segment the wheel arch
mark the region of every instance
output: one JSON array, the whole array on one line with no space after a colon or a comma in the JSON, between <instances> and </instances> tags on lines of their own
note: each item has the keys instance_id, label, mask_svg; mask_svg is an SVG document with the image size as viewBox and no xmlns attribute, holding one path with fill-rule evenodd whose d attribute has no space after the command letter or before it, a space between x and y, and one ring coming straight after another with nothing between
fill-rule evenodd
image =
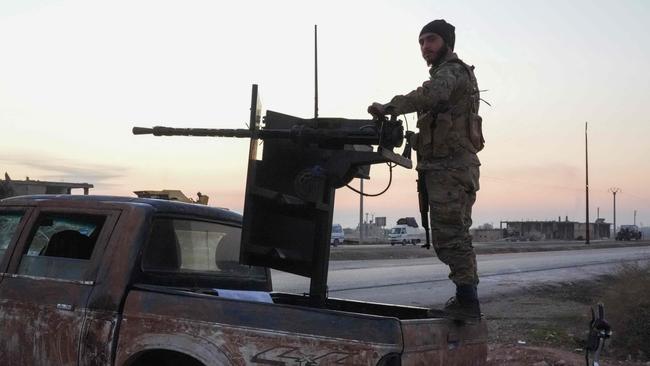
<instances>
[{"instance_id":1,"label":"wheel arch","mask_svg":"<svg viewBox=\"0 0 650 366\"><path fill-rule=\"evenodd\" d=\"M143 350L131 356L122 366L151 366L158 365L165 366L169 365L200 366L206 366L205 363L186 353L163 348L154 348Z\"/></svg>"},{"instance_id":2,"label":"wheel arch","mask_svg":"<svg viewBox=\"0 0 650 366\"><path fill-rule=\"evenodd\" d=\"M166 366L185 365L186 363L180 362L173 362L179 360L186 360L188 366L198 366L229 365L232 363L228 356L215 344L204 339L192 337L185 335L172 335L150 334L131 341L129 349L118 350L117 364L121 366L143 366L156 365Z\"/></svg>"}]
</instances>

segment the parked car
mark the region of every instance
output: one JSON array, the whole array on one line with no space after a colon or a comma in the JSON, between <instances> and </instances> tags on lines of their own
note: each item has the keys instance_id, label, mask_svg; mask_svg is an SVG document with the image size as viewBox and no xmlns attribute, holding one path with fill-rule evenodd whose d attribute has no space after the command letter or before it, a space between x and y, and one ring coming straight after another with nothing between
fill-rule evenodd
<instances>
[{"instance_id":1,"label":"parked car","mask_svg":"<svg viewBox=\"0 0 650 366\"><path fill-rule=\"evenodd\" d=\"M342 226L339 224L333 224L332 227L330 242L331 245L336 247L344 242L344 232Z\"/></svg>"}]
</instances>

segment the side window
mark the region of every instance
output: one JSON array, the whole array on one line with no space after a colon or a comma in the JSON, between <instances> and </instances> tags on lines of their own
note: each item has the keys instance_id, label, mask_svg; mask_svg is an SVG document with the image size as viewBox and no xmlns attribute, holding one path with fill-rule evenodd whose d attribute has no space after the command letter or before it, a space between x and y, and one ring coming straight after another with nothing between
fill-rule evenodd
<instances>
[{"instance_id":1,"label":"side window","mask_svg":"<svg viewBox=\"0 0 650 366\"><path fill-rule=\"evenodd\" d=\"M22 256L18 271L18 274L74 280L82 280L89 265L94 248L106 218L105 216L97 215L70 214L62 213L43 213L39 217L30 237L26 252Z\"/></svg>"},{"instance_id":2,"label":"side window","mask_svg":"<svg viewBox=\"0 0 650 366\"><path fill-rule=\"evenodd\" d=\"M232 276L266 276L263 268L239 265L240 243L241 229L220 224L202 221L183 219L159 218L154 220L149 240L144 252L142 266L144 271L160 271L190 273L194 272L218 274Z\"/></svg>"},{"instance_id":3,"label":"side window","mask_svg":"<svg viewBox=\"0 0 650 366\"><path fill-rule=\"evenodd\" d=\"M23 213L19 212L2 212L0 215L0 261L4 257L4 253L5 253L12 239L15 234L18 227L23 216Z\"/></svg>"}]
</instances>

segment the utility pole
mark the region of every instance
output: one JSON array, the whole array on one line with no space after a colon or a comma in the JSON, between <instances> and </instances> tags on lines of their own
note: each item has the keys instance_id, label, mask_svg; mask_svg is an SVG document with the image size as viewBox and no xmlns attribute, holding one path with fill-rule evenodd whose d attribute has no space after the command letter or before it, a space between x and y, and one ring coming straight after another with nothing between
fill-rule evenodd
<instances>
[{"instance_id":1,"label":"utility pole","mask_svg":"<svg viewBox=\"0 0 650 366\"><path fill-rule=\"evenodd\" d=\"M315 44L314 53L314 60L315 60L314 64L315 68L314 71L315 79L314 83L315 87L314 100L314 118L318 118L318 54L317 49L318 51L317 40L317 25L314 25L314 46Z\"/></svg>"},{"instance_id":2,"label":"utility pole","mask_svg":"<svg viewBox=\"0 0 650 366\"><path fill-rule=\"evenodd\" d=\"M594 226L595 234L597 238L602 239L602 236L600 228L600 207L597 207L597 219L595 222Z\"/></svg>"},{"instance_id":3,"label":"utility pole","mask_svg":"<svg viewBox=\"0 0 650 366\"><path fill-rule=\"evenodd\" d=\"M586 165L585 175L586 181L585 185L586 191L585 189L586 197L586 239L585 244L588 245L590 244L590 231L589 208L589 193L588 170L588 151L587 128L587 122L585 122L585 167Z\"/></svg>"},{"instance_id":4,"label":"utility pole","mask_svg":"<svg viewBox=\"0 0 650 366\"><path fill-rule=\"evenodd\" d=\"M616 194L623 191L620 188L616 187L612 187L607 191L613 194L613 223L614 227L613 234L614 238L616 235Z\"/></svg>"},{"instance_id":5,"label":"utility pole","mask_svg":"<svg viewBox=\"0 0 650 366\"><path fill-rule=\"evenodd\" d=\"M636 226L636 222L637 210L634 210L634 226Z\"/></svg>"},{"instance_id":6,"label":"utility pole","mask_svg":"<svg viewBox=\"0 0 650 366\"><path fill-rule=\"evenodd\" d=\"M363 192L363 183L364 179L360 177L360 192L361 192L360 197L360 201L359 222L359 244L362 244L363 240L363 213L364 215L363 200L364 197Z\"/></svg>"}]
</instances>

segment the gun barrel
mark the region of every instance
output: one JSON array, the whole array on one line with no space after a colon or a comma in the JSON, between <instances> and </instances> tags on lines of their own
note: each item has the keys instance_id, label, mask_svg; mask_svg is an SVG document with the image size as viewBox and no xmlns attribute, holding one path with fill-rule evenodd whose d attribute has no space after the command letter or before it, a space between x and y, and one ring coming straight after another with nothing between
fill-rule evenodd
<instances>
[{"instance_id":1,"label":"gun barrel","mask_svg":"<svg viewBox=\"0 0 650 366\"><path fill-rule=\"evenodd\" d=\"M132 131L133 135L154 134L153 133L153 129L152 128L138 127L133 127Z\"/></svg>"},{"instance_id":2,"label":"gun barrel","mask_svg":"<svg viewBox=\"0 0 650 366\"><path fill-rule=\"evenodd\" d=\"M200 128L176 128L160 126L156 126L152 128L133 127L132 131L133 135L151 134L155 136L194 136L217 137L227 137L246 138L250 138L252 135L251 131L247 129L222 129Z\"/></svg>"},{"instance_id":3,"label":"gun barrel","mask_svg":"<svg viewBox=\"0 0 650 366\"><path fill-rule=\"evenodd\" d=\"M263 129L255 132L255 137L249 129L223 129L201 128L176 128L160 126L156 126L152 128L134 127L132 131L134 135L151 134L155 136L194 136L217 137L251 138L251 137L265 139L289 139L296 142L313 143L311 142L324 143L347 144L366 144L373 145L379 143L379 137L374 130L329 130L325 129L321 130L302 126L297 126L287 129Z\"/></svg>"}]
</instances>

